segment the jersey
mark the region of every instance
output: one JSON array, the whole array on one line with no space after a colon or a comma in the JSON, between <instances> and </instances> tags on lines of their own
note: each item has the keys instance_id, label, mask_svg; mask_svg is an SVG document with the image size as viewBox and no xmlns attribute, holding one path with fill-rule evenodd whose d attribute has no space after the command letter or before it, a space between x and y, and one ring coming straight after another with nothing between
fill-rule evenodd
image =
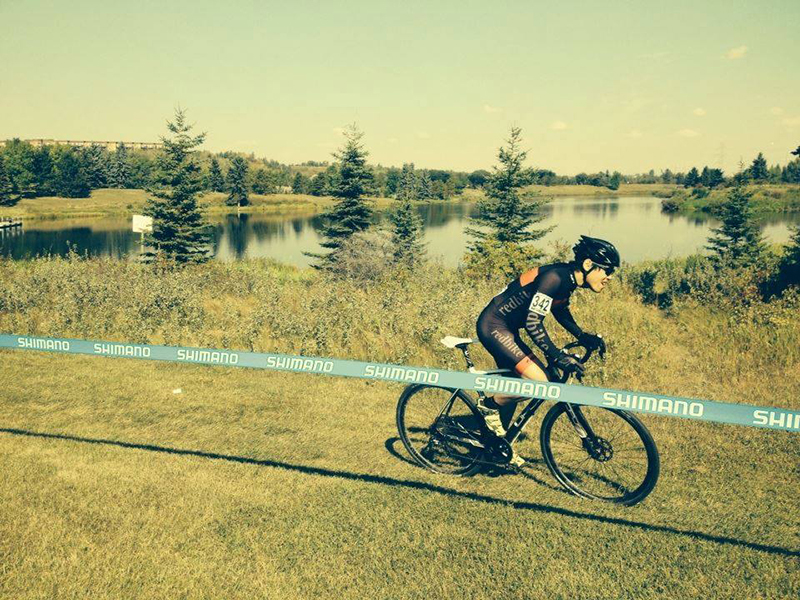
<instances>
[{"instance_id":1,"label":"jersey","mask_svg":"<svg viewBox=\"0 0 800 600\"><path fill-rule=\"evenodd\" d=\"M543 325L545 317L551 313L558 322L577 338L583 333L569 311L570 296L578 286L574 276L574 267L566 263L558 263L535 268L525 272L494 297L481 313L477 323L478 338L496 360L498 366L502 368L512 368L520 373L532 362L542 365L518 334L524 328L536 346L541 349L548 358L553 359L560 353L560 349L552 342Z\"/></svg>"}]
</instances>

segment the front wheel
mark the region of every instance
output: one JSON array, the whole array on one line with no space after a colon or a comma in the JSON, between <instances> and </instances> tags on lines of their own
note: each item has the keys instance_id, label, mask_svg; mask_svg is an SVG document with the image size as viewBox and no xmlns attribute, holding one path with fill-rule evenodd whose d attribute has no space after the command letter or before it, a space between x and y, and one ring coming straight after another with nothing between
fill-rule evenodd
<instances>
[{"instance_id":1,"label":"front wheel","mask_svg":"<svg viewBox=\"0 0 800 600\"><path fill-rule=\"evenodd\" d=\"M540 435L542 453L547 466L558 481L571 492L584 498L597 499L624 505L632 505L642 501L655 487L660 471L659 455L653 438L643 423L633 415L624 411L590 406L571 405L560 403L552 407L543 419Z\"/></svg>"},{"instance_id":2,"label":"front wheel","mask_svg":"<svg viewBox=\"0 0 800 600\"><path fill-rule=\"evenodd\" d=\"M404 390L398 402L396 416L398 431L405 448L417 463L425 468L436 472L464 476L473 474L482 468L481 458L484 452L481 415L464 391L421 385L411 385Z\"/></svg>"}]
</instances>

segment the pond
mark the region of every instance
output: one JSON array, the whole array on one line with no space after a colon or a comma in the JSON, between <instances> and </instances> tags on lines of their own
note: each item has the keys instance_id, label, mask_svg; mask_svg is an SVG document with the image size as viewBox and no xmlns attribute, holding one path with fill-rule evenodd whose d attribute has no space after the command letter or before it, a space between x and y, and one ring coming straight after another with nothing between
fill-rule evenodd
<instances>
[{"instance_id":1,"label":"pond","mask_svg":"<svg viewBox=\"0 0 800 600\"><path fill-rule=\"evenodd\" d=\"M539 243L545 247L554 240L573 242L581 233L610 240L618 247L625 261L635 262L647 259L682 256L702 251L712 228L720 225L715 219L704 217L690 217L661 213L661 199L650 197L584 198L555 198L545 209L545 218L538 226L556 228ZM212 244L214 259L227 261L255 257L270 257L289 264L305 267L312 261L302 253L319 251L321 219L318 215L274 215L244 213L240 215L225 215L212 218ZM0 230L0 255L17 259L49 254L65 255L71 245L78 253L134 259L141 250L140 235L131 231L131 217L92 219L28 220L23 228ZM454 203L436 203L417 207L424 223L424 238L429 256L439 256L447 266L456 266L463 255L469 241L464 230L476 208L474 204ZM776 213L761 221L762 232L769 242L780 243L789 240L789 227L800 223L800 213ZM389 224L386 212L376 214L375 223Z\"/></svg>"}]
</instances>

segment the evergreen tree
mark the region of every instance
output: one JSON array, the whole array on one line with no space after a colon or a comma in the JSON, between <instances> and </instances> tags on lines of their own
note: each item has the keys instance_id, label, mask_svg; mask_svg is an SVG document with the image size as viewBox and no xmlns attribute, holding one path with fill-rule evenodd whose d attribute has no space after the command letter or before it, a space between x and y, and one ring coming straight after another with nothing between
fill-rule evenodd
<instances>
[{"instance_id":1,"label":"evergreen tree","mask_svg":"<svg viewBox=\"0 0 800 600\"><path fill-rule=\"evenodd\" d=\"M401 200L414 200L418 198L417 191L417 179L414 164L412 163L408 163L403 165L401 173L400 180L397 192L397 198Z\"/></svg>"},{"instance_id":2,"label":"evergreen tree","mask_svg":"<svg viewBox=\"0 0 800 600\"><path fill-rule=\"evenodd\" d=\"M398 206L390 217L393 226L392 235L392 244L394 248L394 258L397 263L411 268L423 260L424 256L424 249L422 241L422 220L416 211L410 199L396 200Z\"/></svg>"},{"instance_id":3,"label":"evergreen tree","mask_svg":"<svg viewBox=\"0 0 800 600\"><path fill-rule=\"evenodd\" d=\"M800 159L798 159L788 163L783 169L781 178L783 182L790 183L800 183Z\"/></svg>"},{"instance_id":4,"label":"evergreen tree","mask_svg":"<svg viewBox=\"0 0 800 600\"><path fill-rule=\"evenodd\" d=\"M130 171L128 163L128 153L123 141L117 144L116 150L110 162L109 177L109 185L113 188L127 188L130 175Z\"/></svg>"},{"instance_id":5,"label":"evergreen tree","mask_svg":"<svg viewBox=\"0 0 800 600\"><path fill-rule=\"evenodd\" d=\"M753 222L750 200L752 194L748 192L742 182L737 182L728 195L727 201L722 205L721 226L711 230L713 235L709 238L707 248L713 252L715 263L722 267L740 267L755 264L761 257L765 249L765 245L758 226Z\"/></svg>"},{"instance_id":6,"label":"evergreen tree","mask_svg":"<svg viewBox=\"0 0 800 600\"><path fill-rule=\"evenodd\" d=\"M249 204L249 198L247 184L248 165L243 157L236 155L232 159L230 168L228 172L228 182L229 195L225 203L230 206L245 206Z\"/></svg>"},{"instance_id":7,"label":"evergreen tree","mask_svg":"<svg viewBox=\"0 0 800 600\"><path fill-rule=\"evenodd\" d=\"M619 172L615 171L609 179L608 188L612 190L618 190L622 180L622 176Z\"/></svg>"},{"instance_id":8,"label":"evergreen tree","mask_svg":"<svg viewBox=\"0 0 800 600\"><path fill-rule=\"evenodd\" d=\"M319 197L328 194L328 178L325 172L321 172L314 176L309 183L309 191L310 195Z\"/></svg>"},{"instance_id":9,"label":"evergreen tree","mask_svg":"<svg viewBox=\"0 0 800 600\"><path fill-rule=\"evenodd\" d=\"M418 192L417 194L419 199L425 200L433 198L432 182L429 175L427 171L422 171L422 173L418 179Z\"/></svg>"},{"instance_id":10,"label":"evergreen tree","mask_svg":"<svg viewBox=\"0 0 800 600\"><path fill-rule=\"evenodd\" d=\"M269 194L273 194L277 192L276 179L275 175L265 169L257 169L255 172L253 177L252 188L253 193L262 195Z\"/></svg>"},{"instance_id":11,"label":"evergreen tree","mask_svg":"<svg viewBox=\"0 0 800 600\"><path fill-rule=\"evenodd\" d=\"M800 157L800 146L797 146L799 147L795 150L791 152L791 154L796 156Z\"/></svg>"},{"instance_id":12,"label":"evergreen tree","mask_svg":"<svg viewBox=\"0 0 800 600\"><path fill-rule=\"evenodd\" d=\"M334 207L322 214L325 224L320 232L325 239L320 245L330 250L329 254L305 253L309 256L319 260L315 268L330 269L336 261L338 251L344 242L357 232L366 230L369 226L372 210L363 198L372 183L372 174L365 164L368 154L361 143L362 134L354 124L345 131L345 145L333 156L339 160L338 176L330 191L335 201Z\"/></svg>"},{"instance_id":13,"label":"evergreen tree","mask_svg":"<svg viewBox=\"0 0 800 600\"><path fill-rule=\"evenodd\" d=\"M762 153L759 153L757 157L754 159L750 169L750 177L757 182L762 182L767 180L769 174L768 171L767 162Z\"/></svg>"},{"instance_id":14,"label":"evergreen tree","mask_svg":"<svg viewBox=\"0 0 800 600\"><path fill-rule=\"evenodd\" d=\"M5 161L2 155L0 155L0 206L14 206L19 200L19 195L16 191L13 181L5 166Z\"/></svg>"},{"instance_id":15,"label":"evergreen tree","mask_svg":"<svg viewBox=\"0 0 800 600\"><path fill-rule=\"evenodd\" d=\"M520 193L524 185L522 165L528 154L521 149L521 128L512 126L507 145L500 148L498 154L499 166L495 167L484 187L487 196L478 203L476 213L470 218L475 227L466 228L466 233L476 239L470 244L467 255L468 266L485 277L499 260L499 266L507 276L526 267L522 264L540 257L543 253L533 247L531 243L544 237L553 228L533 229L534 225L544 219L543 206L547 203L534 193Z\"/></svg>"},{"instance_id":16,"label":"evergreen tree","mask_svg":"<svg viewBox=\"0 0 800 600\"><path fill-rule=\"evenodd\" d=\"M292 194L306 194L308 190L309 180L302 173L298 172L295 176L292 183Z\"/></svg>"},{"instance_id":17,"label":"evergreen tree","mask_svg":"<svg viewBox=\"0 0 800 600\"><path fill-rule=\"evenodd\" d=\"M164 147L158 159L159 169L156 186L151 190L144 213L153 218L153 231L146 236L146 243L155 250L145 254L145 259L150 259L159 254L178 263L197 263L206 261L208 257L208 231L197 203L197 195L202 189L201 171L194 158L195 150L205 140L205 132L193 137L190 133L192 126L186 122L185 111L177 108L174 121L166 123L172 138L161 137Z\"/></svg>"},{"instance_id":18,"label":"evergreen tree","mask_svg":"<svg viewBox=\"0 0 800 600\"><path fill-rule=\"evenodd\" d=\"M209 172L207 180L207 188L215 192L221 192L225 191L225 180L221 171L219 162L216 157L212 157L209 169Z\"/></svg>"},{"instance_id":19,"label":"evergreen tree","mask_svg":"<svg viewBox=\"0 0 800 600\"><path fill-rule=\"evenodd\" d=\"M54 167L55 177L54 176L55 191L59 196L70 198L82 198L89 197L91 189L89 183L88 176L84 167L80 160L78 153L72 148L67 148L60 151L57 155Z\"/></svg>"},{"instance_id":20,"label":"evergreen tree","mask_svg":"<svg viewBox=\"0 0 800 600\"><path fill-rule=\"evenodd\" d=\"M693 187L700 184L700 176L697 168L693 167L685 176L683 184L685 188Z\"/></svg>"},{"instance_id":21,"label":"evergreen tree","mask_svg":"<svg viewBox=\"0 0 800 600\"><path fill-rule=\"evenodd\" d=\"M84 164L89 185L93 189L103 188L108 184L108 158L106 153L102 147L97 144L93 144L88 148L84 149Z\"/></svg>"},{"instance_id":22,"label":"evergreen tree","mask_svg":"<svg viewBox=\"0 0 800 600\"><path fill-rule=\"evenodd\" d=\"M401 171L396 168L390 168L387 173L386 178L386 185L384 193L385 197L391 197L397 195L400 184L401 176Z\"/></svg>"},{"instance_id":23,"label":"evergreen tree","mask_svg":"<svg viewBox=\"0 0 800 600\"><path fill-rule=\"evenodd\" d=\"M788 286L800 286L800 226L793 228L793 233L789 243L784 250L784 253L779 264L779 268L777 278L777 293L782 293Z\"/></svg>"},{"instance_id":24,"label":"evergreen tree","mask_svg":"<svg viewBox=\"0 0 800 600\"><path fill-rule=\"evenodd\" d=\"M674 175L668 167L667 169L665 169L661 175L661 182L667 184L674 183Z\"/></svg>"},{"instance_id":25,"label":"evergreen tree","mask_svg":"<svg viewBox=\"0 0 800 600\"><path fill-rule=\"evenodd\" d=\"M60 195L59 186L55 180L54 163L49 146L42 146L34 150L31 163L31 167L33 178L33 192L35 196L47 196L55 193ZM59 149L62 153L67 150L72 152L72 148L59 147ZM86 197L84 196L66 196L69 197Z\"/></svg>"}]
</instances>

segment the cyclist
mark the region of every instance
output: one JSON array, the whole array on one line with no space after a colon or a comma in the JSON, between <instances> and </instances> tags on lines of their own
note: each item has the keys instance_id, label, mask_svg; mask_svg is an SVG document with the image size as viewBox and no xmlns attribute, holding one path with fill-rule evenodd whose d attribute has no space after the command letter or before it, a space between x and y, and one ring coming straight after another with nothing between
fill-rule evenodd
<instances>
[{"instance_id":1,"label":"cyclist","mask_svg":"<svg viewBox=\"0 0 800 600\"><path fill-rule=\"evenodd\" d=\"M499 368L513 370L517 376L547 382L544 365L520 337L520 330L524 328L534 343L554 365L563 370L582 374L583 366L577 360L554 345L544 327L544 319L549 313L587 349L605 351L605 343L599 335L584 332L577 324L569 310L570 295L579 287L591 289L595 294L602 291L613 273L620 265L619 253L610 242L582 235L573 248L574 260L569 263L557 263L534 268L524 273L493 298L477 320L477 333L481 342L495 360ZM516 407L515 397L498 395L486 399L479 407L488 428L498 436L504 437ZM512 465L521 466L525 461L515 453L511 461Z\"/></svg>"}]
</instances>

